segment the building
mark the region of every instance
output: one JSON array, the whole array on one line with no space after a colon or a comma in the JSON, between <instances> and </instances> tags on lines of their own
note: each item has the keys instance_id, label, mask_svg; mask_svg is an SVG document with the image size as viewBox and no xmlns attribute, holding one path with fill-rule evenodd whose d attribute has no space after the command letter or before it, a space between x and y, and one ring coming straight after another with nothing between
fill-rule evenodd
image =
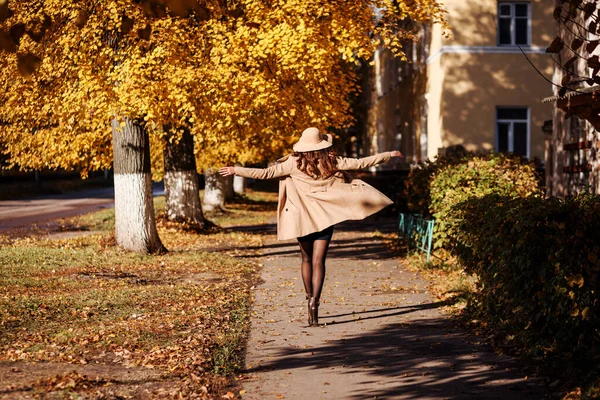
<instances>
[{"instance_id":1,"label":"building","mask_svg":"<svg viewBox=\"0 0 600 400\"><path fill-rule=\"evenodd\" d=\"M361 156L397 149L401 151L405 156L399 163L384 165L384 168L392 166L405 168L427 157L426 149L427 127L426 120L427 104L425 95L427 84L427 61L431 28L427 26L419 28L419 41L406 43L404 50L410 62L402 61L384 48L377 49L370 65L363 65L362 72L363 79L356 136L354 154Z\"/></svg>"},{"instance_id":2,"label":"building","mask_svg":"<svg viewBox=\"0 0 600 400\"><path fill-rule=\"evenodd\" d=\"M597 35L588 33L575 54L567 45L554 56L557 62L554 73L554 96L543 99L554 108L554 117L546 138L546 195L551 196L563 196L585 192L600 194L600 144L598 134L600 127L600 103L597 96L600 90L597 80L591 79L593 75L599 73L588 67L588 61L600 56L600 48L596 46L589 47L588 44L597 42ZM562 23L555 23L555 33L566 43L571 44L575 38L573 31L573 24L585 24L585 17L580 13L574 18L570 18L568 28ZM556 7L561 4L560 0L555 0Z\"/></svg>"},{"instance_id":3,"label":"building","mask_svg":"<svg viewBox=\"0 0 600 400\"><path fill-rule=\"evenodd\" d=\"M445 0L444 4L453 35L449 38L443 37L440 26L422 27L420 42L407 46L407 54L412 64L402 63L383 50L376 53L365 96L368 111L363 122L363 141L370 150L366 153L388 150L394 146L405 153L408 163L442 154L454 146L461 145L473 152L509 152L531 159L544 160L544 135L542 128L545 121L552 119L554 105L541 102L542 98L552 94L552 88L547 79L552 79L555 64L545 50L555 36L554 5L547 1Z\"/></svg>"}]
</instances>

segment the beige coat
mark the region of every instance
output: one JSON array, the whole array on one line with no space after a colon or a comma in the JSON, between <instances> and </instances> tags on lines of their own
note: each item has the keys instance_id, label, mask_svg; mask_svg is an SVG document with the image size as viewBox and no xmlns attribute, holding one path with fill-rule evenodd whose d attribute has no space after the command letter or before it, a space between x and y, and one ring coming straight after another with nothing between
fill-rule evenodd
<instances>
[{"instance_id":1,"label":"beige coat","mask_svg":"<svg viewBox=\"0 0 600 400\"><path fill-rule=\"evenodd\" d=\"M297 157L290 157L283 162L267 168L251 168L235 167L235 173L240 176L257 179L263 179L284 178L280 181L277 217L278 227L278 240L285 240L295 238L320 231L330 226L346 220L360 220L379 211L385 207L393 203L389 198L371 186L360 180L356 180L346 183L342 173L338 173L328 179L318 180L312 178L297 168ZM391 155L389 151L361 159L337 157L337 168L341 171L367 168L391 160Z\"/></svg>"}]
</instances>

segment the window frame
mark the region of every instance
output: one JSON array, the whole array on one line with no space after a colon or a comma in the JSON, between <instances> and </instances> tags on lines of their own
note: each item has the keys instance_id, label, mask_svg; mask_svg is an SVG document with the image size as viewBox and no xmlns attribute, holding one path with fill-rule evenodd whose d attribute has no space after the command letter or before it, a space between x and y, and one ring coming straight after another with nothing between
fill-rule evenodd
<instances>
[{"instance_id":1,"label":"window frame","mask_svg":"<svg viewBox=\"0 0 600 400\"><path fill-rule=\"evenodd\" d=\"M497 6L497 16L496 20L497 24L497 33L496 37L497 41L497 46L502 47L514 47L518 46L525 47L532 47L532 11L531 2L523 1L498 1ZM516 44L516 18L523 19L525 17L516 17L516 5L527 5L527 44ZM510 26L511 42L510 44L504 43L500 43L500 19L506 19L510 18ZM500 13L500 8L504 5L509 5L511 8L511 13L510 17L502 17Z\"/></svg>"},{"instance_id":2,"label":"window frame","mask_svg":"<svg viewBox=\"0 0 600 400\"><path fill-rule=\"evenodd\" d=\"M508 142L508 147L507 152L514 154L514 122L526 122L526 154L523 156L529 159L531 150L531 109L527 106L497 106L495 110L495 142L494 147L496 152L500 152L499 145L499 123L509 123ZM526 119L498 119L498 111L503 109L525 109L527 113Z\"/></svg>"}]
</instances>

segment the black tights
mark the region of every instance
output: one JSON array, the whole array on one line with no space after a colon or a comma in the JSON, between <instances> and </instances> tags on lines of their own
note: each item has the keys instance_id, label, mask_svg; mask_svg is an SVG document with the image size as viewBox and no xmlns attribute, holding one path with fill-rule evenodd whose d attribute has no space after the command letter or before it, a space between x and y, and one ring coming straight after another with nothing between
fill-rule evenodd
<instances>
[{"instance_id":1,"label":"black tights","mask_svg":"<svg viewBox=\"0 0 600 400\"><path fill-rule=\"evenodd\" d=\"M320 240L308 241L299 241L302 257L301 272L306 294L316 298L317 304L320 298L324 282L326 268L325 265L326 256L331 239L318 239Z\"/></svg>"}]
</instances>

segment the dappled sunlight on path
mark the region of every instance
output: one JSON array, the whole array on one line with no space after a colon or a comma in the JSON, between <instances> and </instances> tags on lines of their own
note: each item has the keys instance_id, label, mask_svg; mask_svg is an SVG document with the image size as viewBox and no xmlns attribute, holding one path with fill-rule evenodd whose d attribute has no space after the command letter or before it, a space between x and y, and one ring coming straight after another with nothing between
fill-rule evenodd
<instances>
[{"instance_id":1,"label":"dappled sunlight on path","mask_svg":"<svg viewBox=\"0 0 600 400\"><path fill-rule=\"evenodd\" d=\"M327 274L320 312L320 328L307 328L304 294L299 271L300 256L295 242L276 242L271 235L264 249L263 283L257 290L247 357L244 387L246 399L284 398L291 399L541 399L545 393L540 383L518 370L512 360L496 355L475 336L463 331L446 315L438 309L445 304L431 298L425 290L427 285L416 273L406 270L399 259L382 244L387 239L372 233L376 228L383 232L394 231L394 220L372 220L362 223L342 224L336 231L327 264Z\"/></svg>"}]
</instances>

